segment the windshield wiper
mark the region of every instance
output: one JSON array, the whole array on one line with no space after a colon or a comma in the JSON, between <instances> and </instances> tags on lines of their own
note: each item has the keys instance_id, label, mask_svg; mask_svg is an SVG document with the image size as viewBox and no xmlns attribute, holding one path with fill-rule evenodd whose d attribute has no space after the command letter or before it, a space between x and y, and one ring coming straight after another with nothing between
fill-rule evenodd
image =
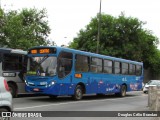
<instances>
[{"instance_id":1,"label":"windshield wiper","mask_svg":"<svg viewBox=\"0 0 160 120\"><path fill-rule=\"evenodd\" d=\"M45 61L49 56L47 54L46 57L45 55L41 61L39 61L39 65Z\"/></svg>"}]
</instances>

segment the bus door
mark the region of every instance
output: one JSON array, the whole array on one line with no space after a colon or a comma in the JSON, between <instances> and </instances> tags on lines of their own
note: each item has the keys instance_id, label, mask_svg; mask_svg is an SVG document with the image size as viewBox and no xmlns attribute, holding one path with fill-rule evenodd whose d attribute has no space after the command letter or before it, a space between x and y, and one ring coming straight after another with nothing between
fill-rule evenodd
<instances>
[{"instance_id":1,"label":"bus door","mask_svg":"<svg viewBox=\"0 0 160 120\"><path fill-rule=\"evenodd\" d=\"M59 90L60 90L59 94L61 95L65 95L69 94L68 92L70 85L71 87L72 77L73 77L71 73L73 64L73 54L68 52L64 52L62 51L59 56L58 59L58 74L59 82L58 80L59 86Z\"/></svg>"},{"instance_id":2,"label":"bus door","mask_svg":"<svg viewBox=\"0 0 160 120\"><path fill-rule=\"evenodd\" d=\"M76 54L75 57L75 71L74 78L74 82L78 83L82 82L80 83L84 84L86 89L86 93L88 94L92 93L91 87L90 85L91 83L89 69L90 57L85 55Z\"/></svg>"}]
</instances>

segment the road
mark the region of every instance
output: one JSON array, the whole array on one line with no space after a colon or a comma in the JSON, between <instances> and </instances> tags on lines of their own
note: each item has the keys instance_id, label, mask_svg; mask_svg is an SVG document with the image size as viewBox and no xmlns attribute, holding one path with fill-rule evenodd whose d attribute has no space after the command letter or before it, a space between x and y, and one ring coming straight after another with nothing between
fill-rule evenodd
<instances>
[{"instance_id":1,"label":"road","mask_svg":"<svg viewBox=\"0 0 160 120\"><path fill-rule=\"evenodd\" d=\"M110 116L113 111L119 111L121 115L121 111L126 111L124 112L131 111L147 111L150 109L147 107L148 101L148 96L147 94L143 94L141 90L136 92L128 92L126 97L120 98L122 97L117 97L113 95L109 95L98 97L94 95L86 96L84 96L83 100L79 101L75 101L70 97L59 97L56 99L51 99L47 96L42 96L24 95L13 99L14 107L14 111L23 112L28 111L32 112L45 111L48 113L53 114L50 116L54 116L54 114L55 114L59 117L54 117L34 118L28 118L34 120L34 119L38 120L41 119L54 120L52 119L58 120L62 120L67 118L70 120L81 120L82 118L87 120L92 119L92 120L97 119L102 119L106 120L107 119L111 120L113 119L120 120L120 119L124 120L124 117L106 117L106 116ZM129 117L126 119L135 119L142 120L144 117ZM65 117L61 117L55 113L52 111L63 111L61 115ZM109 111L103 114L105 117L99 117L99 113L104 113L101 111ZM145 118L146 119L150 120L154 120L157 118L153 117L146 117ZM17 120L22 119L29 120L26 118L13 118L10 120ZM72 116L69 115L69 118L67 115L72 113L76 114ZM92 117L86 117L86 114L88 114ZM78 114L74 111L81 111ZM71 111L67 114L66 111ZM84 112L86 111L90 111L91 112ZM53 112L49 112L50 111L51 111ZM97 118L96 116L97 113Z\"/></svg>"}]
</instances>

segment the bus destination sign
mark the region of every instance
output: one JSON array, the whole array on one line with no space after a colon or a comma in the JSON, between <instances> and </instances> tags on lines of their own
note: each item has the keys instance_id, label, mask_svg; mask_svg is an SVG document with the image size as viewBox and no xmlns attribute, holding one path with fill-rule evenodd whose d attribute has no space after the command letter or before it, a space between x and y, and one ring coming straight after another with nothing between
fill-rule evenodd
<instances>
[{"instance_id":1,"label":"bus destination sign","mask_svg":"<svg viewBox=\"0 0 160 120\"><path fill-rule=\"evenodd\" d=\"M56 53L56 48L35 48L37 49L33 49L29 50L29 53L32 54L47 54L54 53L52 54Z\"/></svg>"}]
</instances>

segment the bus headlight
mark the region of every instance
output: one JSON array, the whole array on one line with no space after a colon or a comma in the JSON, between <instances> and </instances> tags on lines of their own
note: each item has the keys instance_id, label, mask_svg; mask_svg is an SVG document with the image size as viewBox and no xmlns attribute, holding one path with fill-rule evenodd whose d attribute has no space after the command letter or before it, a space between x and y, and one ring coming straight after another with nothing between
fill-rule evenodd
<instances>
[{"instance_id":1,"label":"bus headlight","mask_svg":"<svg viewBox=\"0 0 160 120\"><path fill-rule=\"evenodd\" d=\"M53 81L52 80L51 85L54 85L55 83L55 81Z\"/></svg>"},{"instance_id":2,"label":"bus headlight","mask_svg":"<svg viewBox=\"0 0 160 120\"><path fill-rule=\"evenodd\" d=\"M24 81L27 86L27 81L25 79Z\"/></svg>"},{"instance_id":3,"label":"bus headlight","mask_svg":"<svg viewBox=\"0 0 160 120\"><path fill-rule=\"evenodd\" d=\"M34 86L34 83L25 81L25 84L28 86Z\"/></svg>"},{"instance_id":4,"label":"bus headlight","mask_svg":"<svg viewBox=\"0 0 160 120\"><path fill-rule=\"evenodd\" d=\"M53 85L55 85L56 82L55 81L51 81L49 85L49 87Z\"/></svg>"}]
</instances>

